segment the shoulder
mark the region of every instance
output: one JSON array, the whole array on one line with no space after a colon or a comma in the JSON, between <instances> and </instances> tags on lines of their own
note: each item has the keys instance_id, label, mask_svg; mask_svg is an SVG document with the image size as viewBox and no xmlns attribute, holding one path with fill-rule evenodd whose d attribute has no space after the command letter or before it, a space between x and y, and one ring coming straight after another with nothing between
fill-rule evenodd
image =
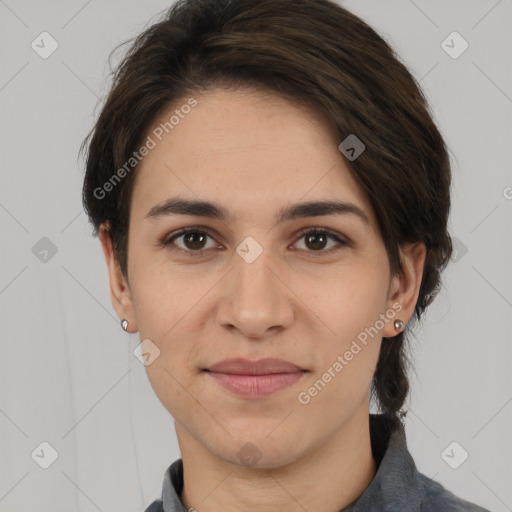
<instances>
[{"instance_id":1,"label":"shoulder","mask_svg":"<svg viewBox=\"0 0 512 512\"><path fill-rule=\"evenodd\" d=\"M471 502L464 500L454 495L439 483L420 473L418 473L419 480L423 488L423 497L420 508L420 512L437 512L441 510L444 512L491 512Z\"/></svg>"},{"instance_id":2,"label":"shoulder","mask_svg":"<svg viewBox=\"0 0 512 512\"><path fill-rule=\"evenodd\" d=\"M162 500L158 499L158 500L153 501L145 511L146 512L163 512L163 504Z\"/></svg>"}]
</instances>

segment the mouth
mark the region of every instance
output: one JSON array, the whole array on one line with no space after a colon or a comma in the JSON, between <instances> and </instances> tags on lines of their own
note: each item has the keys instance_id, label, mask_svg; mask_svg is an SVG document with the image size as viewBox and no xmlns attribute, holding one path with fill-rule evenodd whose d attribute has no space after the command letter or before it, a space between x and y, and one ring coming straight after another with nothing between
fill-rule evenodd
<instances>
[{"instance_id":1,"label":"mouth","mask_svg":"<svg viewBox=\"0 0 512 512\"><path fill-rule=\"evenodd\" d=\"M303 378L308 371L288 361L274 358L268 358L254 361L238 358L222 361L210 367L202 370L212 378L225 389L238 396L251 399L263 398L289 387Z\"/></svg>"},{"instance_id":2,"label":"mouth","mask_svg":"<svg viewBox=\"0 0 512 512\"><path fill-rule=\"evenodd\" d=\"M261 376L264 375L302 372L300 371L307 371L297 365L285 360L276 358L266 358L253 361L241 358L225 359L203 370L213 372L229 374Z\"/></svg>"}]
</instances>

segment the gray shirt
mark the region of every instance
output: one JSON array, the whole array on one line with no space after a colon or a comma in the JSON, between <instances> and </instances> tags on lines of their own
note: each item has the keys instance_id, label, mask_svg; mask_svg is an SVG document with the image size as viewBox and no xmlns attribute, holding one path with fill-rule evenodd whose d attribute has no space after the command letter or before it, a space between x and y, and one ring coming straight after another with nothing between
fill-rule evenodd
<instances>
[{"instance_id":1,"label":"gray shirt","mask_svg":"<svg viewBox=\"0 0 512 512\"><path fill-rule=\"evenodd\" d=\"M489 512L488 510L457 497L437 482L418 472L407 447L404 426L398 418L390 419L382 415L370 414L370 432L372 452L377 465L376 475L358 499L340 512ZM183 468L182 459L177 459L167 470L164 476L162 498L154 501L144 512L188 512L180 499L183 486Z\"/></svg>"}]
</instances>

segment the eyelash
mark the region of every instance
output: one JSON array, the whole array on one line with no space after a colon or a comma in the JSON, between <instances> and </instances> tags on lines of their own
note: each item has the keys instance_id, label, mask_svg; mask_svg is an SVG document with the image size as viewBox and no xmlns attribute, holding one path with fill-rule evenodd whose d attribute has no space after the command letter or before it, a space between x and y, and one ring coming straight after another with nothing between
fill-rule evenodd
<instances>
[{"instance_id":1,"label":"eyelash","mask_svg":"<svg viewBox=\"0 0 512 512\"><path fill-rule=\"evenodd\" d=\"M189 233L204 234L215 240L215 236L208 229L198 226L196 227L192 227L184 228L178 232L172 233L161 240L160 245L174 251L183 252L188 254L191 256L198 256L210 249L203 249L195 251L191 250L186 250L179 247L170 247L176 239ZM304 228L297 233L297 239L295 243L306 235L314 235L323 234L336 241L339 245L343 247L351 245L347 239L342 238L335 233L327 229L320 227L307 227L309 228ZM340 249L340 247L336 248L331 248L327 250L307 251L309 253L314 256L325 254L330 254Z\"/></svg>"}]
</instances>

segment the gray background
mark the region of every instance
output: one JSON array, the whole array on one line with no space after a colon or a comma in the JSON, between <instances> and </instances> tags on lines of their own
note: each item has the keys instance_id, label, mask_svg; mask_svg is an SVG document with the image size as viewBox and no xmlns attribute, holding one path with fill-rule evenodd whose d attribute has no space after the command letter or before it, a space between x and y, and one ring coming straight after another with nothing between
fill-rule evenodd
<instances>
[{"instance_id":1,"label":"gray background","mask_svg":"<svg viewBox=\"0 0 512 512\"><path fill-rule=\"evenodd\" d=\"M0 512L37 511L141 511L160 494L164 471L179 455L172 419L154 395L142 366L132 353L140 339L122 332L110 302L106 269L98 240L93 238L81 205L82 162L77 158L78 147L92 125L108 86L107 56L117 44L139 33L169 2L161 0L129 1L54 1L0 0L0 107L1 111L0 216L0 325L2 329L0 367ZM510 371L512 357L512 161L512 1L353 0L342 3L372 25L395 49L421 83L451 152L454 177L453 210L449 224L457 246L457 257L445 272L445 286L418 331L412 348L417 367L407 420L408 443L419 469L460 496L498 512L512 510L511 464L512 386ZM30 46L42 31L48 31L60 46L48 59L42 59ZM440 455L455 440L470 456L458 469L452 469ZM455 60L440 45L455 30L469 43L469 48ZM38 448L43 441L49 442L60 456L46 471L30 455L37 447L41 461L50 452ZM44 254L45 236L54 244L57 252ZM462 456L458 445L450 456L452 464ZM460 41L448 44L460 49Z\"/></svg>"}]
</instances>

